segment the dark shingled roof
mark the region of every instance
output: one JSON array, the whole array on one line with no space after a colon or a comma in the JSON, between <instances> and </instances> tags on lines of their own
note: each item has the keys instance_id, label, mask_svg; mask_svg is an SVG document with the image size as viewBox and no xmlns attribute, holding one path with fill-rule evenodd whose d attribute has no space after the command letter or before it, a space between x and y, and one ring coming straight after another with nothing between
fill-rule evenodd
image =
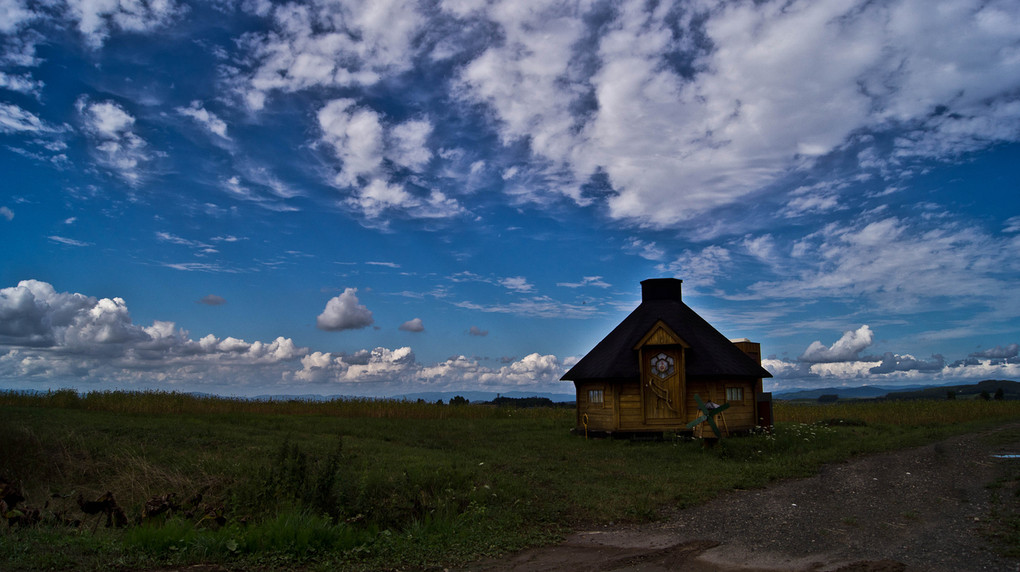
<instances>
[{"instance_id":1,"label":"dark shingled roof","mask_svg":"<svg viewBox=\"0 0 1020 572\"><path fill-rule=\"evenodd\" d=\"M690 346L686 351L686 372L689 377L723 377L772 378L771 374L761 366L759 362L742 351L717 330L680 300L680 279L652 279L642 281L643 301L634 311L564 375L561 379L575 381L640 378L639 353L633 349L660 319L664 323Z\"/></svg>"}]
</instances>

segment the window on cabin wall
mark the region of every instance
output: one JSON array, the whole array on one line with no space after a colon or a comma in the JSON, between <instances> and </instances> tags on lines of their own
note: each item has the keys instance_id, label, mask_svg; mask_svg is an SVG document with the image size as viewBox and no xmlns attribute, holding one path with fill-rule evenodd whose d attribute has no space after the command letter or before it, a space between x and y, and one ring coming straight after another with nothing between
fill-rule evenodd
<instances>
[{"instance_id":1,"label":"window on cabin wall","mask_svg":"<svg viewBox=\"0 0 1020 572\"><path fill-rule=\"evenodd\" d=\"M743 402L743 388L737 387L726 388L726 398L727 402Z\"/></svg>"},{"instance_id":2,"label":"window on cabin wall","mask_svg":"<svg viewBox=\"0 0 1020 572\"><path fill-rule=\"evenodd\" d=\"M598 407L604 407L604 389L589 389L588 392L588 402L589 406Z\"/></svg>"}]
</instances>

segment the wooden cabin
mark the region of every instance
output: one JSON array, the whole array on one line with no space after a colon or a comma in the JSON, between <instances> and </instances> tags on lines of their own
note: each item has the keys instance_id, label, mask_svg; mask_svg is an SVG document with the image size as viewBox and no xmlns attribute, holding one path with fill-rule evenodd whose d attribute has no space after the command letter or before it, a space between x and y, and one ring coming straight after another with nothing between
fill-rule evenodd
<instances>
[{"instance_id":1,"label":"wooden cabin","mask_svg":"<svg viewBox=\"0 0 1020 572\"><path fill-rule=\"evenodd\" d=\"M650 279L641 282L643 302L561 378L574 382L577 396L577 430L600 433L645 433L686 430L686 425L700 415L694 396L698 394L703 401L731 405L716 423L730 432L748 431L758 425L771 426L771 395L762 392L762 379L773 376L761 366L760 345L745 339L730 341L681 300L681 279Z\"/></svg>"}]
</instances>

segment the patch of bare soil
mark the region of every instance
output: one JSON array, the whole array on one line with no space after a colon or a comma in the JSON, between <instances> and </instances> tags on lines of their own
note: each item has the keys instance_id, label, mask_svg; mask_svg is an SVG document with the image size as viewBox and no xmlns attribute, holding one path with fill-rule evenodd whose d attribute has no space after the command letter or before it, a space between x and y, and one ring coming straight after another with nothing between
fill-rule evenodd
<instances>
[{"instance_id":1,"label":"patch of bare soil","mask_svg":"<svg viewBox=\"0 0 1020 572\"><path fill-rule=\"evenodd\" d=\"M647 525L614 527L576 532L559 545L524 551L505 559L479 562L466 569L472 572L532 571L654 571L679 570L695 572L930 572L987 571L1020 572L1020 561L1001 556L983 532L988 526L993 503L988 485L1005 473L1007 463L1020 463L1018 459L998 459L991 456L997 453L1020 453L1020 441L1003 445L988 445L988 433L958 436L924 447L864 457L826 467L815 477L786 480L760 490L734 491L702 506L672 512L664 521ZM1011 495L999 503L1014 503L1017 497ZM1016 429L1017 423L995 430Z\"/></svg>"}]
</instances>

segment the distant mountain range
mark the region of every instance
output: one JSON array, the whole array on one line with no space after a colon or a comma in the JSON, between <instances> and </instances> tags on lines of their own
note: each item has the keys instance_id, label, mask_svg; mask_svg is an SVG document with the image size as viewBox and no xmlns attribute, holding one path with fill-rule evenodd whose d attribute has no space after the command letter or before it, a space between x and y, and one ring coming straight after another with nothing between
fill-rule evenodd
<instances>
[{"instance_id":1,"label":"distant mountain range","mask_svg":"<svg viewBox=\"0 0 1020 572\"><path fill-rule=\"evenodd\" d=\"M1003 389L1004 397L1008 399L1020 399L1020 382L1004 380L985 380L974 384L930 385L886 386L834 387L815 389L796 389L773 391L774 398L780 400L814 400L820 397L836 395L840 399L872 399L877 398L900 399L945 399L950 391L959 397L978 395L984 390L992 396L999 388Z\"/></svg>"}]
</instances>

